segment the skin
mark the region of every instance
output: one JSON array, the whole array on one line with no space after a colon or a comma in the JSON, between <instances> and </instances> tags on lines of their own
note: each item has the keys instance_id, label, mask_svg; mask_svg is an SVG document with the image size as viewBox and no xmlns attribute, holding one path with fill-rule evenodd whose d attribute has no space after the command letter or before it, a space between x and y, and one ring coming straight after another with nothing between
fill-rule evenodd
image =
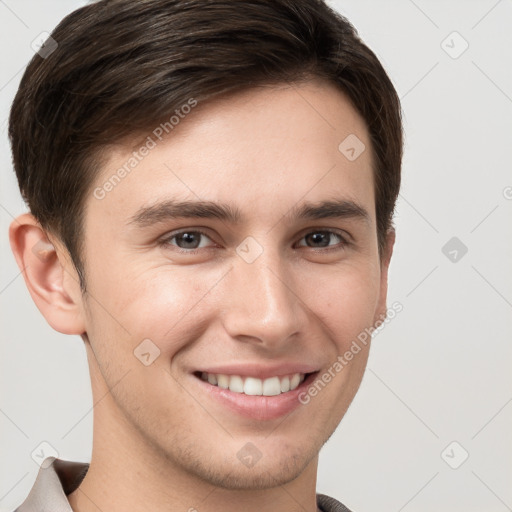
<instances>
[{"instance_id":1,"label":"skin","mask_svg":"<svg viewBox=\"0 0 512 512\"><path fill-rule=\"evenodd\" d=\"M10 227L11 244L31 295L50 325L59 332L82 335L87 352L94 402L94 436L90 469L80 487L67 498L75 511L179 510L218 511L316 511L316 480L319 450L339 425L359 386L366 366L369 345L363 348L311 402L276 420L260 421L239 416L204 394L191 372L202 366L239 362L307 362L325 372L365 329L385 315L388 267L395 236L391 229L382 258L378 255L371 147L366 125L341 91L326 82L315 80L302 84L262 87L200 104L101 201L89 193L86 199L84 256L87 293L82 296L68 253L57 238L44 233L30 213L20 216ZM226 202L238 207L246 219L238 225L216 219L169 219L144 227L128 223L138 209L171 198ZM357 218L305 220L283 217L303 200L315 202L333 198L354 201L368 212L368 220ZM100 186L130 157L133 147L125 145L109 149L108 159L92 188ZM350 133L365 143L367 150L351 162L337 148ZM133 353L143 339L151 339L161 354L147 367ZM250 235L264 250L250 265L235 250ZM251 468L241 463L236 454L249 441L261 452L261 459ZM206 236L196 235L196 246L169 235L183 229L204 231ZM31 249L43 240L52 242L44 256L37 257ZM323 243L305 235L333 230Z\"/></svg>"}]
</instances>

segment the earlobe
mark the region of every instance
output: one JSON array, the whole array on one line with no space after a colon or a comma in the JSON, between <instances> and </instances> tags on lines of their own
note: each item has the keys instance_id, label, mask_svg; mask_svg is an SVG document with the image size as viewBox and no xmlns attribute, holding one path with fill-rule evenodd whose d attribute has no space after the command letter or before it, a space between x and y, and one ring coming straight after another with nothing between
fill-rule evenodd
<instances>
[{"instance_id":1,"label":"earlobe","mask_svg":"<svg viewBox=\"0 0 512 512\"><path fill-rule=\"evenodd\" d=\"M39 310L54 329L65 334L81 334L85 332L85 324L83 316L82 297L78 280L74 275L75 269L66 257L62 248L51 242L47 235L32 214L23 214L16 218L10 225L9 234L11 248L31 296Z\"/></svg>"}]
</instances>

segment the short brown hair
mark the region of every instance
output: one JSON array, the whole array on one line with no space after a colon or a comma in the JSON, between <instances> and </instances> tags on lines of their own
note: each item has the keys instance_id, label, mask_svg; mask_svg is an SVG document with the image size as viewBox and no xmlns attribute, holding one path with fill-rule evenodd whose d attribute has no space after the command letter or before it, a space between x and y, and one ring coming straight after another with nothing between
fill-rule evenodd
<instances>
[{"instance_id":1,"label":"short brown hair","mask_svg":"<svg viewBox=\"0 0 512 512\"><path fill-rule=\"evenodd\" d=\"M375 54L361 41L354 27L322 0L102 0L76 10L62 20L51 35L58 45L51 54L34 54L23 76L11 109L9 127L14 166L23 198L44 229L58 236L68 249L85 292L82 246L83 209L85 198L100 167L99 155L102 148L127 136L152 128L191 98L201 101L220 95L264 84L298 82L312 76L326 79L335 84L345 93L367 124L375 163L374 176L378 241L381 254L392 219L400 184L402 152L402 122L399 98L389 78Z\"/></svg>"}]
</instances>

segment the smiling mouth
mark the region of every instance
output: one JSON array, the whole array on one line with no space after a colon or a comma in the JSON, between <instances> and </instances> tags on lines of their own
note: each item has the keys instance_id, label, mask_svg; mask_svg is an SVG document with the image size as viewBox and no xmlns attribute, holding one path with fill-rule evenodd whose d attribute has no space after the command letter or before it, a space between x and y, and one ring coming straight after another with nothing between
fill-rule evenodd
<instances>
[{"instance_id":1,"label":"smiling mouth","mask_svg":"<svg viewBox=\"0 0 512 512\"><path fill-rule=\"evenodd\" d=\"M264 379L248 376L220 374L209 373L197 371L193 374L203 381L208 383L213 386L225 389L235 393L253 396L277 396L294 390L306 379L311 375L319 372L305 373L294 373L284 376L275 376Z\"/></svg>"}]
</instances>

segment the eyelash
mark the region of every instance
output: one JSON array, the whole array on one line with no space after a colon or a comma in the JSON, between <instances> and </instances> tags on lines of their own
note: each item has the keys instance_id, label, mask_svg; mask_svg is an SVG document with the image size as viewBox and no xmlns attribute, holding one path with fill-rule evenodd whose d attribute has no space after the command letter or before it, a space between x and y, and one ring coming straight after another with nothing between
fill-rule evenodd
<instances>
[{"instance_id":1,"label":"eyelash","mask_svg":"<svg viewBox=\"0 0 512 512\"><path fill-rule=\"evenodd\" d=\"M174 250L182 254L192 255L196 254L202 250L212 249L210 247L206 248L187 249L183 249L174 245L170 244L170 241L174 239L178 236L185 233L191 233L203 235L211 240L211 239L207 233L199 229L189 230L182 230L171 234L160 240L159 245L167 247L172 246ZM326 233L335 235L341 240L340 244L332 247L322 248L318 248L303 246L302 247L308 248L318 252L322 252L324 253L338 250L342 250L349 246L350 242L338 232L330 229L313 229L302 236L300 240L313 233Z\"/></svg>"}]
</instances>

